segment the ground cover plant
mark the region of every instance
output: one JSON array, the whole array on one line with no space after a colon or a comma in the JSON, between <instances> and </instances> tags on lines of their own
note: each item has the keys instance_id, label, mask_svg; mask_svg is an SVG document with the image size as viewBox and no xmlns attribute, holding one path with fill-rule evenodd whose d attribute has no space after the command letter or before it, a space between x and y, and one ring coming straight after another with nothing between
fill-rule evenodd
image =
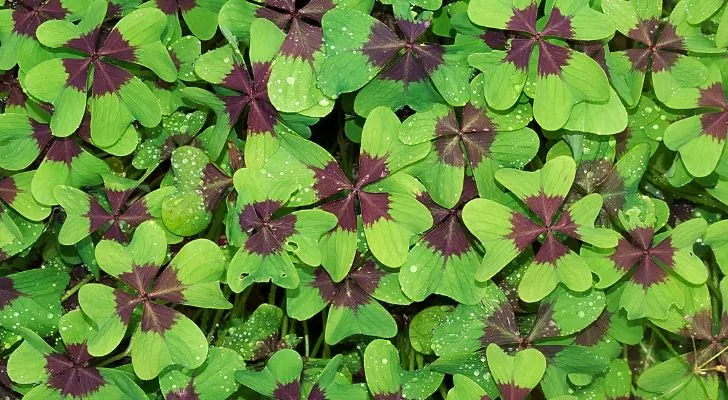
<instances>
[{"instance_id":1,"label":"ground cover plant","mask_svg":"<svg viewBox=\"0 0 728 400\"><path fill-rule=\"evenodd\" d=\"M728 399L728 0L0 0L0 398L36 400L248 400L266 398L281 400L522 400Z\"/></svg>"}]
</instances>

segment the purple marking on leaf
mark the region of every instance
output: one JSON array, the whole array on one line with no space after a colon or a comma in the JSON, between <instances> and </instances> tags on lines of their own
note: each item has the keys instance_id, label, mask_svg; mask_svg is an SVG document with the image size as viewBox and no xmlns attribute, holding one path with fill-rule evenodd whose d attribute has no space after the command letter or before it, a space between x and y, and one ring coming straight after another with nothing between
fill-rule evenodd
<instances>
[{"instance_id":1,"label":"purple marking on leaf","mask_svg":"<svg viewBox=\"0 0 728 400\"><path fill-rule=\"evenodd\" d=\"M159 266L148 264L138 266L133 266L131 271L120 274L118 278L133 288L138 292L143 294L146 293L159 270Z\"/></svg>"},{"instance_id":2,"label":"purple marking on leaf","mask_svg":"<svg viewBox=\"0 0 728 400\"><path fill-rule=\"evenodd\" d=\"M661 51L655 51L653 55L652 62L652 71L656 73L662 71L669 70L676 62L679 55L678 53L669 52Z\"/></svg>"},{"instance_id":3,"label":"purple marking on leaf","mask_svg":"<svg viewBox=\"0 0 728 400\"><path fill-rule=\"evenodd\" d=\"M280 203L272 200L265 200L265 201L245 206L239 215L239 222L242 229L250 236L247 240L244 247L249 252L265 256L279 252L287 242L288 238L297 232L295 228L297 219L295 215L289 214L277 219L272 219L273 212L278 209L281 205Z\"/></svg>"},{"instance_id":4,"label":"purple marking on leaf","mask_svg":"<svg viewBox=\"0 0 728 400\"><path fill-rule=\"evenodd\" d=\"M593 322L585 329L578 334L575 339L576 344L583 346L591 347L595 345L606 338L607 338L607 333L610 326L610 321L612 314L608 311L604 310L597 319Z\"/></svg>"},{"instance_id":5,"label":"purple marking on leaf","mask_svg":"<svg viewBox=\"0 0 728 400\"><path fill-rule=\"evenodd\" d=\"M18 298L23 294L15 289L13 279L8 277L0 277L0 309L4 308L14 300Z\"/></svg>"},{"instance_id":6,"label":"purple marking on leaf","mask_svg":"<svg viewBox=\"0 0 728 400\"><path fill-rule=\"evenodd\" d=\"M250 103L250 98L244 94L239 95L227 96L218 96L222 102L223 102L228 121L227 122L228 126L233 126L238 122L246 107Z\"/></svg>"},{"instance_id":7,"label":"purple marking on leaf","mask_svg":"<svg viewBox=\"0 0 728 400\"><path fill-rule=\"evenodd\" d=\"M636 27L630 30L627 34L628 37L641 43L648 46L652 46L657 35L658 30L660 26L659 20L655 19L650 19L646 20L639 21Z\"/></svg>"},{"instance_id":8,"label":"purple marking on leaf","mask_svg":"<svg viewBox=\"0 0 728 400\"><path fill-rule=\"evenodd\" d=\"M373 64L381 68L387 65L406 44L401 40L384 24L376 20L372 26L369 39L362 48L362 52L370 59Z\"/></svg>"},{"instance_id":9,"label":"purple marking on leaf","mask_svg":"<svg viewBox=\"0 0 728 400\"><path fill-rule=\"evenodd\" d=\"M448 137L439 137L434 142L434 149L437 154L439 160L446 165L457 167L463 167L465 163L464 155L461 146L461 141L459 136L452 136Z\"/></svg>"},{"instance_id":10,"label":"purple marking on leaf","mask_svg":"<svg viewBox=\"0 0 728 400\"><path fill-rule=\"evenodd\" d=\"M438 252L446 259L453 256L458 256L472 249L466 229L461 221L456 214L448 216L446 219L440 222L425 235L422 240L426 242L431 248Z\"/></svg>"},{"instance_id":11,"label":"purple marking on leaf","mask_svg":"<svg viewBox=\"0 0 728 400\"><path fill-rule=\"evenodd\" d=\"M480 36L487 46L492 49L497 50L505 50L507 45L508 37L505 32L498 30L488 29L485 33Z\"/></svg>"},{"instance_id":12,"label":"purple marking on leaf","mask_svg":"<svg viewBox=\"0 0 728 400\"><path fill-rule=\"evenodd\" d=\"M89 32L85 33L78 37L70 40L66 44L66 46L84 53L89 56L91 56L96 52L99 39L100 30L97 28Z\"/></svg>"},{"instance_id":13,"label":"purple marking on leaf","mask_svg":"<svg viewBox=\"0 0 728 400\"><path fill-rule=\"evenodd\" d=\"M119 30L113 28L105 39L103 44L98 51L98 56L104 56L127 62L133 62L137 61L135 54L134 49L126 39L122 35Z\"/></svg>"},{"instance_id":14,"label":"purple marking on leaf","mask_svg":"<svg viewBox=\"0 0 728 400\"><path fill-rule=\"evenodd\" d=\"M507 237L512 240L517 250L521 252L530 246L538 237L547 230L544 227L535 223L525 216L517 212L513 212L511 216L511 232Z\"/></svg>"},{"instance_id":15,"label":"purple marking on leaf","mask_svg":"<svg viewBox=\"0 0 728 400\"><path fill-rule=\"evenodd\" d=\"M545 224L551 224L555 214L557 212L564 200L564 197L559 195L550 196L545 194L542 188L538 195L526 197L524 201L530 210L534 212L541 220Z\"/></svg>"},{"instance_id":16,"label":"purple marking on leaf","mask_svg":"<svg viewBox=\"0 0 728 400\"><path fill-rule=\"evenodd\" d=\"M668 22L663 24L662 29L658 38L655 44L655 49L666 49L674 51L679 51L684 50L684 39L678 35L676 26Z\"/></svg>"},{"instance_id":17,"label":"purple marking on leaf","mask_svg":"<svg viewBox=\"0 0 728 400\"><path fill-rule=\"evenodd\" d=\"M321 206L322 210L332 213L337 217L338 226L349 232L356 232L357 228L357 222L355 204L357 196L353 193L345 197L325 204Z\"/></svg>"},{"instance_id":18,"label":"purple marking on leaf","mask_svg":"<svg viewBox=\"0 0 728 400\"><path fill-rule=\"evenodd\" d=\"M19 82L17 69L12 69L0 74L0 93L6 93L5 102L6 107L15 106L20 107L24 107L27 100L27 96Z\"/></svg>"},{"instance_id":19,"label":"purple marking on leaf","mask_svg":"<svg viewBox=\"0 0 728 400\"><path fill-rule=\"evenodd\" d=\"M377 193L359 192L358 198L360 203L362 222L366 228L367 227L381 220L393 220L392 216L389 214L390 208L390 203L389 194L385 193Z\"/></svg>"},{"instance_id":20,"label":"purple marking on leaf","mask_svg":"<svg viewBox=\"0 0 728 400\"><path fill-rule=\"evenodd\" d=\"M185 299L183 292L184 287L178 276L174 268L167 266L157 280L149 296L150 298L167 300L166 301L178 304L183 304Z\"/></svg>"},{"instance_id":21,"label":"purple marking on leaf","mask_svg":"<svg viewBox=\"0 0 728 400\"><path fill-rule=\"evenodd\" d=\"M423 69L429 74L433 74L439 66L443 64L443 60L445 49L443 46L436 44L419 44L411 47Z\"/></svg>"},{"instance_id":22,"label":"purple marking on leaf","mask_svg":"<svg viewBox=\"0 0 728 400\"><path fill-rule=\"evenodd\" d=\"M536 22L538 10L538 6L534 3L529 5L524 9L513 8L513 14L506 25L506 30L525 32L535 35L537 34L536 26Z\"/></svg>"},{"instance_id":23,"label":"purple marking on leaf","mask_svg":"<svg viewBox=\"0 0 728 400\"><path fill-rule=\"evenodd\" d=\"M52 134L50 129L50 125L40 123L36 121L31 118L28 119L33 131L32 136L35 140L39 151L45 148L52 138Z\"/></svg>"},{"instance_id":24,"label":"purple marking on leaf","mask_svg":"<svg viewBox=\"0 0 728 400\"><path fill-rule=\"evenodd\" d=\"M251 81L249 71L243 62L237 62L237 61L232 64L232 68L230 71L221 82L221 86L230 89L242 92L248 96L252 91L251 88Z\"/></svg>"},{"instance_id":25,"label":"purple marking on leaf","mask_svg":"<svg viewBox=\"0 0 728 400\"><path fill-rule=\"evenodd\" d=\"M264 2L266 6L268 6L274 9L277 9L285 11L292 12L296 10L296 4L295 0L265 0Z\"/></svg>"},{"instance_id":26,"label":"purple marking on leaf","mask_svg":"<svg viewBox=\"0 0 728 400\"><path fill-rule=\"evenodd\" d=\"M0 197L5 203L9 204L13 203L18 193L18 189L14 179L12 176L1 180L0 183Z\"/></svg>"},{"instance_id":27,"label":"purple marking on leaf","mask_svg":"<svg viewBox=\"0 0 728 400\"><path fill-rule=\"evenodd\" d=\"M412 50L406 52L401 56L390 66L380 73L380 78L388 80L402 81L406 87L409 83L422 81L429 76Z\"/></svg>"},{"instance_id":28,"label":"purple marking on leaf","mask_svg":"<svg viewBox=\"0 0 728 400\"><path fill-rule=\"evenodd\" d=\"M535 40L531 38L516 37L511 40L510 47L505 54L504 61L513 63L516 68L522 71L527 71L535 43Z\"/></svg>"},{"instance_id":29,"label":"purple marking on leaf","mask_svg":"<svg viewBox=\"0 0 728 400\"><path fill-rule=\"evenodd\" d=\"M396 22L396 24L402 34L404 40L409 43L413 43L416 41L424 34L431 24L430 20L422 21L413 21L398 19Z\"/></svg>"},{"instance_id":30,"label":"purple marking on leaf","mask_svg":"<svg viewBox=\"0 0 728 400\"><path fill-rule=\"evenodd\" d=\"M293 380L295 381L284 384L278 383L276 387L273 392L273 398L277 400L301 400L300 390L301 392L300 382L297 380Z\"/></svg>"},{"instance_id":31,"label":"purple marking on leaf","mask_svg":"<svg viewBox=\"0 0 728 400\"><path fill-rule=\"evenodd\" d=\"M688 328L684 328L679 332L682 336L705 340L711 340L715 337L713 333L713 319L710 310L705 310L695 314L693 317L685 316L686 321L689 325Z\"/></svg>"},{"instance_id":32,"label":"purple marking on leaf","mask_svg":"<svg viewBox=\"0 0 728 400\"><path fill-rule=\"evenodd\" d=\"M140 198L134 202L131 206L127 208L125 212L119 215L118 219L124 221L132 227L137 227L143 222L148 220L152 218L147 207L145 198Z\"/></svg>"},{"instance_id":33,"label":"purple marking on leaf","mask_svg":"<svg viewBox=\"0 0 728 400\"><path fill-rule=\"evenodd\" d=\"M482 336L480 338L480 342L484 348L493 343L499 345L519 344L523 340L520 334L517 321L513 311L506 301L494 309L491 315L486 318Z\"/></svg>"},{"instance_id":34,"label":"purple marking on leaf","mask_svg":"<svg viewBox=\"0 0 728 400\"><path fill-rule=\"evenodd\" d=\"M197 4L195 0L156 0L157 7L163 12L168 15L176 14L178 9L182 12L186 12L191 10L195 8Z\"/></svg>"},{"instance_id":35,"label":"purple marking on leaf","mask_svg":"<svg viewBox=\"0 0 728 400\"><path fill-rule=\"evenodd\" d=\"M287 12L280 12L270 8L260 7L255 12L255 17L258 18L266 19L274 23L279 29L284 30L286 29L292 18L291 14Z\"/></svg>"},{"instance_id":36,"label":"purple marking on leaf","mask_svg":"<svg viewBox=\"0 0 728 400\"><path fill-rule=\"evenodd\" d=\"M538 42L539 48L538 71L539 77L545 77L552 74L556 75L560 75L562 70L567 64L571 57L571 49L557 45L542 40Z\"/></svg>"},{"instance_id":37,"label":"purple marking on leaf","mask_svg":"<svg viewBox=\"0 0 728 400\"><path fill-rule=\"evenodd\" d=\"M133 191L133 189L121 190L115 190L107 187L105 189L105 193L111 207L112 211L114 215L119 215L121 209Z\"/></svg>"},{"instance_id":38,"label":"purple marking on leaf","mask_svg":"<svg viewBox=\"0 0 728 400\"><path fill-rule=\"evenodd\" d=\"M617 171L613 162L607 159L602 158L597 160L582 161L576 171L574 183L574 190L570 194L571 197L581 198L584 195L595 193L601 194L604 201L602 206L610 216L617 216L618 212L622 207L624 203L625 193L624 181Z\"/></svg>"},{"instance_id":39,"label":"purple marking on leaf","mask_svg":"<svg viewBox=\"0 0 728 400\"><path fill-rule=\"evenodd\" d=\"M724 90L723 86L720 82L716 82L704 89L699 89L699 93L698 106L703 107L718 108L724 110L728 109L728 102L726 99Z\"/></svg>"},{"instance_id":40,"label":"purple marking on leaf","mask_svg":"<svg viewBox=\"0 0 728 400\"><path fill-rule=\"evenodd\" d=\"M717 141L721 142L725 141L728 130L728 109L724 110L725 111L714 113L706 113L700 116L703 133L713 138Z\"/></svg>"},{"instance_id":41,"label":"purple marking on leaf","mask_svg":"<svg viewBox=\"0 0 728 400\"><path fill-rule=\"evenodd\" d=\"M113 221L114 217L104 208L101 205L95 197L89 197L89 210L85 216L89 221L89 233L94 232L102 227L107 222Z\"/></svg>"},{"instance_id":42,"label":"purple marking on leaf","mask_svg":"<svg viewBox=\"0 0 728 400\"><path fill-rule=\"evenodd\" d=\"M36 31L39 25L46 21L53 19L64 19L68 13L68 10L64 8L59 0L50 0L46 2L32 1L25 1L21 0L16 3L16 7L12 14L13 26L12 31L18 34L35 38Z\"/></svg>"},{"instance_id":43,"label":"purple marking on leaf","mask_svg":"<svg viewBox=\"0 0 728 400\"><path fill-rule=\"evenodd\" d=\"M117 219L111 223L108 229L104 232L103 239L116 241L120 243L127 243L128 241Z\"/></svg>"},{"instance_id":44,"label":"purple marking on leaf","mask_svg":"<svg viewBox=\"0 0 728 400\"><path fill-rule=\"evenodd\" d=\"M310 0L307 4L300 8L298 13L301 17L320 23L324 14L335 7L335 4L330 0Z\"/></svg>"},{"instance_id":45,"label":"purple marking on leaf","mask_svg":"<svg viewBox=\"0 0 728 400\"><path fill-rule=\"evenodd\" d=\"M654 232L652 228L639 228L630 232L631 243L625 239L620 239L614 254L610 258L615 264L617 268L624 272L634 269L632 277L632 281L646 288L654 284L664 281L667 276L667 272L665 268L671 269L673 266L673 259L675 251L671 238L667 238L655 246L652 245L652 238Z\"/></svg>"},{"instance_id":46,"label":"purple marking on leaf","mask_svg":"<svg viewBox=\"0 0 728 400\"><path fill-rule=\"evenodd\" d=\"M317 381L312 387L307 398L307 400L326 400L327 398L325 394L321 389Z\"/></svg>"},{"instance_id":47,"label":"purple marking on leaf","mask_svg":"<svg viewBox=\"0 0 728 400\"><path fill-rule=\"evenodd\" d=\"M530 388L523 388L519 387L514 384L510 383L503 384L498 384L498 387L501 394L501 399L514 400L521 400L525 399L530 391Z\"/></svg>"},{"instance_id":48,"label":"purple marking on leaf","mask_svg":"<svg viewBox=\"0 0 728 400\"><path fill-rule=\"evenodd\" d=\"M526 341L530 343L543 339L556 337L561 335L561 330L554 319L553 305L551 303L544 301L539 308L533 325Z\"/></svg>"},{"instance_id":49,"label":"purple marking on leaf","mask_svg":"<svg viewBox=\"0 0 728 400\"><path fill-rule=\"evenodd\" d=\"M125 326L129 325L134 310L141 301L136 297L119 290L114 290L115 304L116 313L120 320Z\"/></svg>"},{"instance_id":50,"label":"purple marking on leaf","mask_svg":"<svg viewBox=\"0 0 728 400\"><path fill-rule=\"evenodd\" d=\"M213 211L215 209L226 192L232 185L232 179L213 163L208 163L202 172L202 184L201 188L205 206L208 211Z\"/></svg>"},{"instance_id":51,"label":"purple marking on leaf","mask_svg":"<svg viewBox=\"0 0 728 400\"><path fill-rule=\"evenodd\" d=\"M310 168L314 173L314 190L316 191L317 197L320 200L324 199L343 190L352 189L353 187L349 180L336 162L332 160L327 163L323 168L319 168L312 166Z\"/></svg>"},{"instance_id":52,"label":"purple marking on leaf","mask_svg":"<svg viewBox=\"0 0 728 400\"><path fill-rule=\"evenodd\" d=\"M329 302L337 307L341 307L348 308L355 312L359 307L372 302L371 296L377 288L383 275L382 271L376 268L373 261L367 261L361 266L351 271L341 282L337 283L333 282L327 272L322 268L316 270L314 279L309 285L317 289L320 295L324 301Z\"/></svg>"},{"instance_id":53,"label":"purple marking on leaf","mask_svg":"<svg viewBox=\"0 0 728 400\"><path fill-rule=\"evenodd\" d=\"M266 100L262 101L257 99L251 99L249 106L249 111L247 119L247 124L248 134L252 134L269 133L274 134L274 127L278 117L278 113L273 106L267 99L267 92L266 95Z\"/></svg>"},{"instance_id":54,"label":"purple marking on leaf","mask_svg":"<svg viewBox=\"0 0 728 400\"><path fill-rule=\"evenodd\" d=\"M356 188L360 189L367 185L378 181L388 176L388 171L386 163L386 157L371 156L364 151L362 151L359 157L359 176L356 183Z\"/></svg>"},{"instance_id":55,"label":"purple marking on leaf","mask_svg":"<svg viewBox=\"0 0 728 400\"><path fill-rule=\"evenodd\" d=\"M280 49L281 54L296 58L300 58L309 62L313 62L313 54L322 49L323 41L323 33L320 27L313 26L305 22L298 18L294 18L291 23L288 33Z\"/></svg>"},{"instance_id":56,"label":"purple marking on leaf","mask_svg":"<svg viewBox=\"0 0 728 400\"><path fill-rule=\"evenodd\" d=\"M91 94L95 97L100 97L108 93L118 93L119 89L133 78L132 74L126 70L109 63L101 61L94 61L94 70L92 88Z\"/></svg>"},{"instance_id":57,"label":"purple marking on leaf","mask_svg":"<svg viewBox=\"0 0 728 400\"><path fill-rule=\"evenodd\" d=\"M534 259L536 263L545 264L553 264L558 260L569 252L569 248L562 243L555 237L553 233L548 232L545 239L541 245Z\"/></svg>"},{"instance_id":58,"label":"purple marking on leaf","mask_svg":"<svg viewBox=\"0 0 728 400\"><path fill-rule=\"evenodd\" d=\"M88 352L86 344L71 344L67 345L67 353L52 353L45 356L46 360L45 370L48 372L48 378L47 385L52 388L60 391L60 394L65 397L70 396L76 398L86 397L97 391L107 383L97 368L90 366L91 356Z\"/></svg>"},{"instance_id":59,"label":"purple marking on leaf","mask_svg":"<svg viewBox=\"0 0 728 400\"><path fill-rule=\"evenodd\" d=\"M556 37L564 39L572 39L574 34L573 28L571 24L571 17L564 15L558 7L554 7L551 12L548 21L543 29L540 33L542 37Z\"/></svg>"},{"instance_id":60,"label":"purple marking on leaf","mask_svg":"<svg viewBox=\"0 0 728 400\"><path fill-rule=\"evenodd\" d=\"M66 83L67 87L73 88L81 92L86 92L89 72L89 68L90 62L86 59L64 59L61 61L68 76Z\"/></svg>"},{"instance_id":61,"label":"purple marking on leaf","mask_svg":"<svg viewBox=\"0 0 728 400\"><path fill-rule=\"evenodd\" d=\"M579 240L580 237L577 231L578 227L573 220L569 211L565 209L561 214L558 221L552 225L552 229L561 233L565 235Z\"/></svg>"},{"instance_id":62,"label":"purple marking on leaf","mask_svg":"<svg viewBox=\"0 0 728 400\"><path fill-rule=\"evenodd\" d=\"M199 400L199 396L195 390L193 381L191 380L186 387L183 388L176 391L169 392L164 400Z\"/></svg>"},{"instance_id":63,"label":"purple marking on leaf","mask_svg":"<svg viewBox=\"0 0 728 400\"><path fill-rule=\"evenodd\" d=\"M154 303L147 300L144 303L141 325L141 332L154 332L162 335L172 327L178 317L178 313L173 309L167 306Z\"/></svg>"}]
</instances>

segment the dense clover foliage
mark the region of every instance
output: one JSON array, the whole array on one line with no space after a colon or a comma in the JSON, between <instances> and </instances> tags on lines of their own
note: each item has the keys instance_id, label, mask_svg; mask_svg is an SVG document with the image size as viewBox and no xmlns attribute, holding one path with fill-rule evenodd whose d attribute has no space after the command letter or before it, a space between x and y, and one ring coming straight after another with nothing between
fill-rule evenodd
<instances>
[{"instance_id":1,"label":"dense clover foliage","mask_svg":"<svg viewBox=\"0 0 728 400\"><path fill-rule=\"evenodd\" d=\"M0 398L35 400L426 400L554 399L601 400L656 399L719 400L728 395L728 0L122 0L0 0Z\"/></svg>"}]
</instances>

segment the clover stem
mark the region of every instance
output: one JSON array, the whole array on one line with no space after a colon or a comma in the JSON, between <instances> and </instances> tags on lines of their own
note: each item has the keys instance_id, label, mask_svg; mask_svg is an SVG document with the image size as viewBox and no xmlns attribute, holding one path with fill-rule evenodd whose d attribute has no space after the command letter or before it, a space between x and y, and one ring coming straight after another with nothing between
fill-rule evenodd
<instances>
[{"instance_id":1,"label":"clover stem","mask_svg":"<svg viewBox=\"0 0 728 400\"><path fill-rule=\"evenodd\" d=\"M322 333L318 338L314 344L313 349L312 349L310 354L312 357L316 355L323 342L324 336Z\"/></svg>"},{"instance_id":2,"label":"clover stem","mask_svg":"<svg viewBox=\"0 0 728 400\"><path fill-rule=\"evenodd\" d=\"M310 355L310 351L309 353L310 348L309 345L310 345L308 328L307 321L308 320L304 320L302 324L303 326L304 338L305 356L307 359Z\"/></svg>"},{"instance_id":3,"label":"clover stem","mask_svg":"<svg viewBox=\"0 0 728 400\"><path fill-rule=\"evenodd\" d=\"M215 314L212 324L208 333L207 338L208 343L212 344L212 340L214 336L217 331L222 315L224 311L223 309L218 309Z\"/></svg>"},{"instance_id":4,"label":"clover stem","mask_svg":"<svg viewBox=\"0 0 728 400\"><path fill-rule=\"evenodd\" d=\"M72 287L66 291L62 297L61 298L61 302L65 301L69 298L75 293L84 285L89 282L93 279L93 275L87 275L80 281Z\"/></svg>"},{"instance_id":5,"label":"clover stem","mask_svg":"<svg viewBox=\"0 0 728 400\"><path fill-rule=\"evenodd\" d=\"M658 327L651 323L650 323L653 333L657 335L657 336L666 346L669 350L675 357L679 357L679 355L676 351L672 345L660 331Z\"/></svg>"},{"instance_id":6,"label":"clover stem","mask_svg":"<svg viewBox=\"0 0 728 400\"><path fill-rule=\"evenodd\" d=\"M723 349L722 349L706 361L697 367L698 371L700 371L708 364L717 358L721 355L727 350L728 350L728 346L724 346Z\"/></svg>"},{"instance_id":7,"label":"clover stem","mask_svg":"<svg viewBox=\"0 0 728 400\"><path fill-rule=\"evenodd\" d=\"M276 304L275 301L277 287L275 284L271 283L271 287L268 296L268 303L271 304Z\"/></svg>"}]
</instances>

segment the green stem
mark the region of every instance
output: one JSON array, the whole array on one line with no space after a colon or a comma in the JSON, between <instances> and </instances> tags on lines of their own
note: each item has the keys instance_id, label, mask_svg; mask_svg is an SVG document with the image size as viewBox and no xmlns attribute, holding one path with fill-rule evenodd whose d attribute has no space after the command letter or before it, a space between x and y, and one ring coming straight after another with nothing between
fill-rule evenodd
<instances>
[{"instance_id":1,"label":"green stem","mask_svg":"<svg viewBox=\"0 0 728 400\"><path fill-rule=\"evenodd\" d=\"M223 309L219 309L215 314L213 321L208 333L207 338L208 343L212 344L212 339L217 331L218 329L221 318L224 311Z\"/></svg>"},{"instance_id":2,"label":"green stem","mask_svg":"<svg viewBox=\"0 0 728 400\"><path fill-rule=\"evenodd\" d=\"M75 293L84 285L89 282L93 279L93 275L87 275L80 281L72 287L66 291L62 297L61 298L61 302L63 302L69 298Z\"/></svg>"},{"instance_id":3,"label":"green stem","mask_svg":"<svg viewBox=\"0 0 728 400\"><path fill-rule=\"evenodd\" d=\"M303 327L304 337L305 357L308 358L310 357L309 346L310 344L308 327L307 322L305 319L302 323Z\"/></svg>"},{"instance_id":4,"label":"green stem","mask_svg":"<svg viewBox=\"0 0 728 400\"><path fill-rule=\"evenodd\" d=\"M268 295L268 303L274 305L275 303L275 299L276 295L277 287L276 285L271 283L271 288Z\"/></svg>"},{"instance_id":5,"label":"green stem","mask_svg":"<svg viewBox=\"0 0 728 400\"><path fill-rule=\"evenodd\" d=\"M124 358L128 356L131 350L132 346L132 342L130 342L124 352L107 359L100 362L96 367L103 367L107 365L111 364Z\"/></svg>"}]
</instances>

